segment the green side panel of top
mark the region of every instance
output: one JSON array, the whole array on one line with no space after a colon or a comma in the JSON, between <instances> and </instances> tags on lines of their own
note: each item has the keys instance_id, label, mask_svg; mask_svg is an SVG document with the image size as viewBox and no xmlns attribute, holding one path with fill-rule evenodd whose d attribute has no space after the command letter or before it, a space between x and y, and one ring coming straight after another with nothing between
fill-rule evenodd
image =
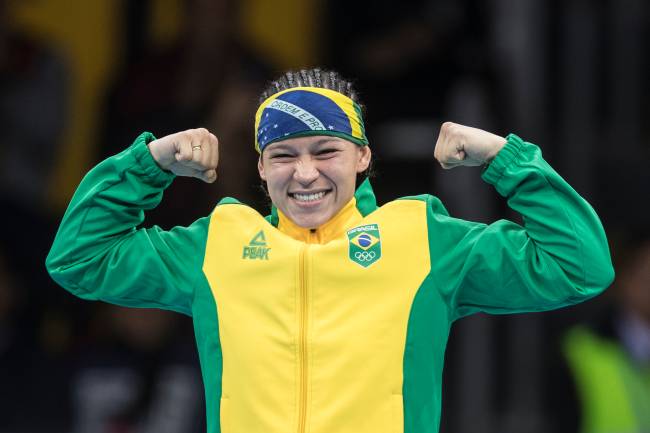
<instances>
[{"instance_id":1,"label":"green side panel of top","mask_svg":"<svg viewBox=\"0 0 650 433\"><path fill-rule=\"evenodd\" d=\"M412 304L408 322L403 364L404 433L438 433L440 421L442 377L445 350L450 328L450 323L447 305L441 298L435 275L431 271L419 287ZM430 221L433 216L432 209L436 207L432 202L439 200L429 195L400 198L400 200L419 200L427 202L427 222L430 257L435 257L432 246L436 243L431 229L432 225Z\"/></svg>"},{"instance_id":2,"label":"green side panel of top","mask_svg":"<svg viewBox=\"0 0 650 433\"><path fill-rule=\"evenodd\" d=\"M207 280L203 277L195 288L195 298L193 306L194 328L205 391L207 426L207 433L221 433L220 422L220 404L222 392L222 380L223 360L219 335L217 310L215 300Z\"/></svg>"}]
</instances>

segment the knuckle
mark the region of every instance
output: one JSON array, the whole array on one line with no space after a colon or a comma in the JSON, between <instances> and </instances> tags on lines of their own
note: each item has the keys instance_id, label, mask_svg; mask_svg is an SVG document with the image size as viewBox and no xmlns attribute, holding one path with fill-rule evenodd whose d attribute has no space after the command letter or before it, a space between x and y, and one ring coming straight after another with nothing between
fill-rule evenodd
<instances>
[{"instance_id":1,"label":"knuckle","mask_svg":"<svg viewBox=\"0 0 650 433\"><path fill-rule=\"evenodd\" d=\"M205 128L204 127L200 127L195 130L199 136L207 136L209 135L209 131Z\"/></svg>"},{"instance_id":2,"label":"knuckle","mask_svg":"<svg viewBox=\"0 0 650 433\"><path fill-rule=\"evenodd\" d=\"M187 146L191 143L193 137L190 131L183 131L180 135L179 140L180 144Z\"/></svg>"},{"instance_id":3,"label":"knuckle","mask_svg":"<svg viewBox=\"0 0 650 433\"><path fill-rule=\"evenodd\" d=\"M453 128L454 124L454 123L449 121L445 121L442 125L441 129L446 132L448 132Z\"/></svg>"}]
</instances>

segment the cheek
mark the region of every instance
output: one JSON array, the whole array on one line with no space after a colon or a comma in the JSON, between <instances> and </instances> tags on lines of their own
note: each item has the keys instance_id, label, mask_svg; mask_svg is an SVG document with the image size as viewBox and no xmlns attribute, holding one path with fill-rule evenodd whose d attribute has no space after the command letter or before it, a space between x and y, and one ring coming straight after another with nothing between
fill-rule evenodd
<instances>
[{"instance_id":1,"label":"cheek","mask_svg":"<svg viewBox=\"0 0 650 433\"><path fill-rule=\"evenodd\" d=\"M357 174L354 165L346 164L345 165L341 164L341 165L332 166L330 170L327 171L331 180L336 184L338 189L343 191L354 190L356 179Z\"/></svg>"},{"instance_id":2,"label":"cheek","mask_svg":"<svg viewBox=\"0 0 650 433\"><path fill-rule=\"evenodd\" d=\"M268 190L276 190L284 188L287 183L291 177L291 170L287 167L278 166L274 167L267 166L267 169L265 170L265 174Z\"/></svg>"}]
</instances>

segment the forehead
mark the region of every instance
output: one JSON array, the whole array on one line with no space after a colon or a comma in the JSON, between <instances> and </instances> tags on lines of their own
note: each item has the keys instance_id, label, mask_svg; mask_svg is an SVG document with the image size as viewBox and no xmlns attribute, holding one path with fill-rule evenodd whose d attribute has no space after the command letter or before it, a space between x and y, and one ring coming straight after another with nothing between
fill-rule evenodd
<instances>
[{"instance_id":1,"label":"forehead","mask_svg":"<svg viewBox=\"0 0 650 433\"><path fill-rule=\"evenodd\" d=\"M349 141L342 138L331 136L308 136L304 137L296 137L272 143L268 145L264 148L264 151L270 151L274 149L282 149L286 150L289 149L298 151L314 149L326 145L334 145L354 148L356 145Z\"/></svg>"}]
</instances>

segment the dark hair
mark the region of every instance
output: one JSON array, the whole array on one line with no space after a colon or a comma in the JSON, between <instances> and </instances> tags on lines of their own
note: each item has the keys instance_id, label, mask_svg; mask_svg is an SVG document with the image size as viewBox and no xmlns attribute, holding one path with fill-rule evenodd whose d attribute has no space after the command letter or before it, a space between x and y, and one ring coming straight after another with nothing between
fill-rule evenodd
<instances>
[{"instance_id":1,"label":"dark hair","mask_svg":"<svg viewBox=\"0 0 650 433\"><path fill-rule=\"evenodd\" d=\"M305 86L329 89L336 91L348 97L358 104L361 108L363 113L364 109L363 105L359 102L358 94L354 88L352 81L341 77L339 73L334 71L322 70L318 68L302 69L298 71L288 71L276 80L270 82L260 96L259 101L259 105L271 96L281 91L292 88Z\"/></svg>"}]
</instances>

